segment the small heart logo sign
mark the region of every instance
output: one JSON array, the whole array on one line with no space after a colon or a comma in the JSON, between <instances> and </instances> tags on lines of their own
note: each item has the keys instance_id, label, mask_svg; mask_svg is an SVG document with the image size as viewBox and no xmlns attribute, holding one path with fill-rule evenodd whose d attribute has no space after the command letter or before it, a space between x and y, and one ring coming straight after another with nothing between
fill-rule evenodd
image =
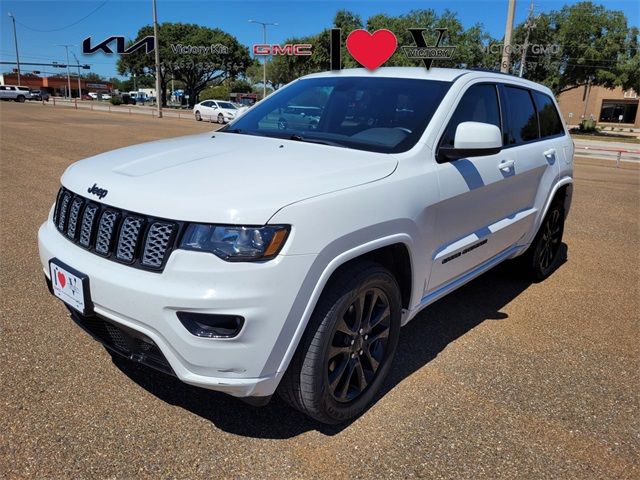
<instances>
[{"instance_id":1,"label":"small heart logo sign","mask_svg":"<svg viewBox=\"0 0 640 480\"><path fill-rule=\"evenodd\" d=\"M64 274L62 272L58 271L57 274L57 279L62 288L64 288L66 284L66 278Z\"/></svg>"},{"instance_id":2,"label":"small heart logo sign","mask_svg":"<svg viewBox=\"0 0 640 480\"><path fill-rule=\"evenodd\" d=\"M347 38L346 43L347 49L354 59L366 68L370 70L374 70L380 66L392 56L397 47L397 39L393 32L384 28L376 31L372 34L365 30L359 29L351 32Z\"/></svg>"}]
</instances>

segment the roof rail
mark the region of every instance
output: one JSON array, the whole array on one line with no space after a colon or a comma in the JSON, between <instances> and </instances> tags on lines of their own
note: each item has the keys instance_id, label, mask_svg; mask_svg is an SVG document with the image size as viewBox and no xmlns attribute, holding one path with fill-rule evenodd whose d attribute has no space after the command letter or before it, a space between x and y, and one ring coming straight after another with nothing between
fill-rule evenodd
<instances>
[{"instance_id":1,"label":"roof rail","mask_svg":"<svg viewBox=\"0 0 640 480\"><path fill-rule=\"evenodd\" d=\"M475 68L467 68L467 70L474 71L478 71L494 73L503 75L508 76L510 76L518 78L523 78L516 75L509 73L501 72L501 71L489 68L481 68L477 67Z\"/></svg>"}]
</instances>

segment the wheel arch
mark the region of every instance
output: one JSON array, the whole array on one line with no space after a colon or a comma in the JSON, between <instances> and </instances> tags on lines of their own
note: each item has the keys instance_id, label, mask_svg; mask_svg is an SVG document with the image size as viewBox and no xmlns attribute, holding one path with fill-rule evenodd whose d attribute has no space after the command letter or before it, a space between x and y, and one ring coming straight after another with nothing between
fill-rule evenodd
<instances>
[{"instance_id":1,"label":"wheel arch","mask_svg":"<svg viewBox=\"0 0 640 480\"><path fill-rule=\"evenodd\" d=\"M563 202L565 219L569 212L572 200L573 190L573 177L566 176L557 181L554 185L546 199L543 207L536 219L533 227L526 237L526 241L523 242L523 248L514 254L513 257L518 256L525 252L531 242L532 242L541 226L543 221L546 216L549 209L554 202L559 201Z\"/></svg>"},{"instance_id":2,"label":"wheel arch","mask_svg":"<svg viewBox=\"0 0 640 480\"><path fill-rule=\"evenodd\" d=\"M303 336L322 293L337 273L362 260L373 260L388 268L395 276L400 288L403 309L408 309L414 295L412 291L415 285L415 262L412 257L413 249L413 240L409 234L399 233L364 243L334 255L329 251L330 261L323 260L322 253L316 260L322 267L318 270L312 266L296 298L269 358L263 369L263 375L276 373L279 378L284 374Z\"/></svg>"}]
</instances>

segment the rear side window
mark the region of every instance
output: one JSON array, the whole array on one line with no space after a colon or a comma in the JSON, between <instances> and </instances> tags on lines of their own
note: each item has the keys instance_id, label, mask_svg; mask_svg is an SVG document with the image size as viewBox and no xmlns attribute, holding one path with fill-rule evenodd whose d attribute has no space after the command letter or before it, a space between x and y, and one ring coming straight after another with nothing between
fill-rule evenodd
<instances>
[{"instance_id":1,"label":"rear side window","mask_svg":"<svg viewBox=\"0 0 640 480\"><path fill-rule=\"evenodd\" d=\"M540 136L543 138L564 134L564 131L560 117L554 103L549 96L540 92L533 91L533 96L537 107L540 126Z\"/></svg>"},{"instance_id":2,"label":"rear side window","mask_svg":"<svg viewBox=\"0 0 640 480\"><path fill-rule=\"evenodd\" d=\"M445 131L440 145L453 147L456 130L460 123L470 121L493 124L501 129L500 113L496 87L495 85L487 84L479 84L471 87L467 90L458 105Z\"/></svg>"},{"instance_id":3,"label":"rear side window","mask_svg":"<svg viewBox=\"0 0 640 480\"><path fill-rule=\"evenodd\" d=\"M520 88L505 86L504 90L506 98L507 116L508 119L504 145L515 145L538 139L539 135L538 120L531 95L528 90Z\"/></svg>"}]
</instances>

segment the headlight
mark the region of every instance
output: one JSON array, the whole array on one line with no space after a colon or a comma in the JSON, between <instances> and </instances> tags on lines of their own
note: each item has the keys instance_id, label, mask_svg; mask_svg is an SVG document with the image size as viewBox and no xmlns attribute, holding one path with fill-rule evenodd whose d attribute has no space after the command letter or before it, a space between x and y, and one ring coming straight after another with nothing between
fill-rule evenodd
<instances>
[{"instance_id":1,"label":"headlight","mask_svg":"<svg viewBox=\"0 0 640 480\"><path fill-rule=\"evenodd\" d=\"M210 252L227 261L242 261L265 260L272 258L277 255L284 243L289 231L289 226L273 226L253 227L198 224L189 224L180 243L180 248L184 249Z\"/></svg>"}]
</instances>

